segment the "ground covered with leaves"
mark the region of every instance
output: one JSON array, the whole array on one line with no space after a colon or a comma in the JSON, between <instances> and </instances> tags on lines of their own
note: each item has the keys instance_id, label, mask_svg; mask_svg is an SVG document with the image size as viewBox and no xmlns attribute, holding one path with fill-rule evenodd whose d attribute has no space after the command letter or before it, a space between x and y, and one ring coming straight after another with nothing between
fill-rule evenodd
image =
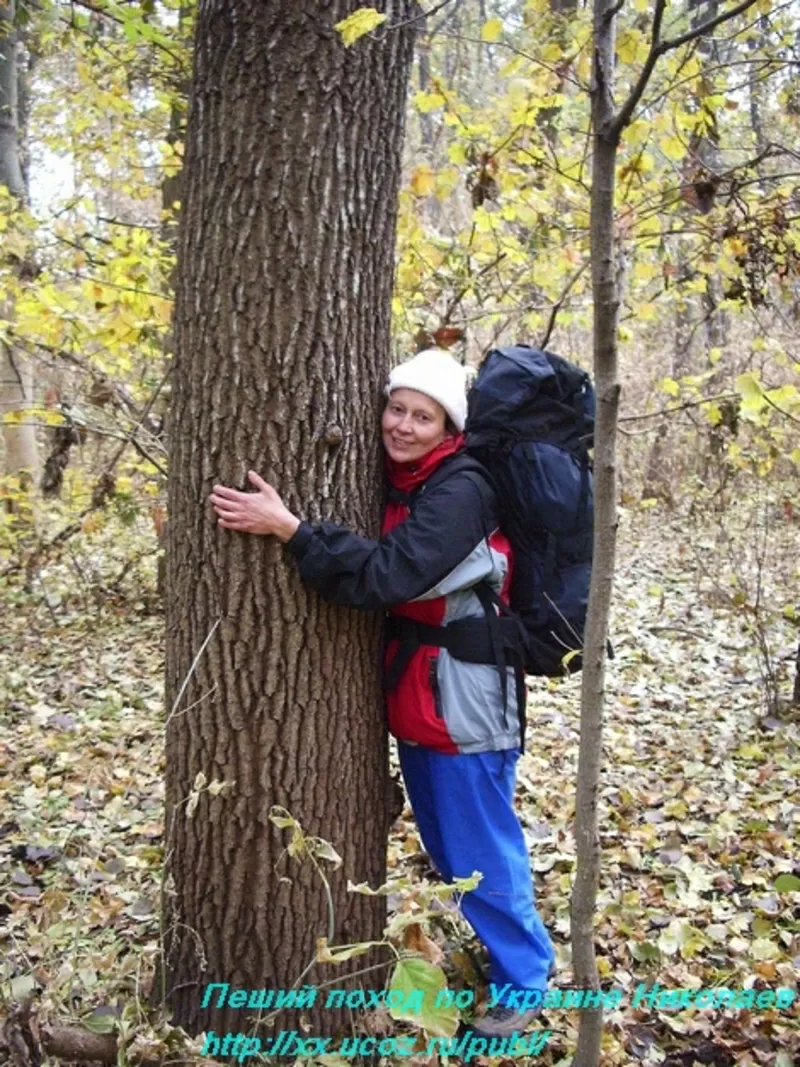
<instances>
[{"instance_id":1,"label":"ground covered with leaves","mask_svg":"<svg viewBox=\"0 0 800 1067\"><path fill-rule=\"evenodd\" d=\"M615 656L609 670L600 815L604 856L597 931L600 974L605 988L622 990L621 1004L608 1013L602 1063L789 1067L800 1062L800 1015L796 1000L790 1009L662 1007L634 1001L639 982L658 983L666 990L726 987L737 991L797 988L800 955L800 710L787 702L797 627L784 601L796 579L796 525L788 514L773 524L768 557L748 528L701 536L691 521L653 513L623 517L613 631ZM163 826L162 621L148 597L99 606L69 595L67 578L55 601L10 585L2 591L5 622L0 643L0 988L7 1003L36 993L40 1015L107 1033L115 1023L146 1048L158 1049L159 1036L148 1029L146 1005L158 950ZM579 733L578 682L532 684L528 749L519 766L519 810L530 844L541 910L558 944L558 986L569 986L569 895L574 874L573 799ZM551 1008L541 1024L554 1032L537 1064L567 1064L575 1046L579 1012ZM419 879L424 867L409 811L396 824L390 845L390 870ZM51 591L62 582L56 565L47 578Z\"/></svg>"}]
</instances>

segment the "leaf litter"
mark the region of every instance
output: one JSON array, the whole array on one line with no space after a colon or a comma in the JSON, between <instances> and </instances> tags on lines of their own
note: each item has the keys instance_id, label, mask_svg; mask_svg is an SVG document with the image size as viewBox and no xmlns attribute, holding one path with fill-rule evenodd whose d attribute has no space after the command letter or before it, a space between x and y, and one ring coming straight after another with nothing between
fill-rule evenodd
<instances>
[{"instance_id":1,"label":"leaf litter","mask_svg":"<svg viewBox=\"0 0 800 1067\"><path fill-rule=\"evenodd\" d=\"M797 987L800 958L800 711L791 707L763 712L763 668L750 614L733 610L718 589L730 581L712 538L701 544L687 523L651 513L627 518L620 536L612 637L616 654L609 665L599 817L603 859L595 932L602 987L623 990L622 1004L607 1014L602 1063L690 1067L695 1064L789 1067L800 1055L797 1002L789 1009L663 1009L631 1003L639 983L658 983L664 989ZM37 990L42 1013L104 1032L123 1013L143 1023L159 945L158 907L163 848L163 657L161 620L115 607L86 614L64 600L59 610L15 592L0 640L0 986L15 1000ZM576 857L572 823L579 734L579 679L563 682L531 681L528 749L519 764L518 810L531 851L539 908L557 944L557 986L570 986L569 901ZM450 980L455 985L475 981L482 959L464 927L454 934L453 911L442 906L443 920L428 931L448 951ZM415 882L430 874L407 807L389 839L389 873ZM567 1063L575 1047L579 1012L545 1009L542 1025L554 1030L539 1064ZM797 626L782 612L772 612L763 625L776 649L797 647ZM780 603L790 575L775 573L763 597ZM786 658L780 664L784 689L790 690ZM398 895L388 894L389 909L403 905Z\"/></svg>"}]
</instances>

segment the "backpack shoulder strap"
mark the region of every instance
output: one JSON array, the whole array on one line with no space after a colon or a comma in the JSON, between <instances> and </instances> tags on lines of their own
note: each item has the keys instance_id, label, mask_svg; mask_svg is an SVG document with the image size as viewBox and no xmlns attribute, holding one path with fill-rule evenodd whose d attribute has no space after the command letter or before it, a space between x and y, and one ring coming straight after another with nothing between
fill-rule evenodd
<instances>
[{"instance_id":1,"label":"backpack shoulder strap","mask_svg":"<svg viewBox=\"0 0 800 1067\"><path fill-rule=\"evenodd\" d=\"M478 474L494 489L491 477L483 465L475 457L462 450L445 459L429 478L414 490L406 492L390 486L387 497L389 501L401 503L411 507L420 496L455 474L468 471Z\"/></svg>"}]
</instances>

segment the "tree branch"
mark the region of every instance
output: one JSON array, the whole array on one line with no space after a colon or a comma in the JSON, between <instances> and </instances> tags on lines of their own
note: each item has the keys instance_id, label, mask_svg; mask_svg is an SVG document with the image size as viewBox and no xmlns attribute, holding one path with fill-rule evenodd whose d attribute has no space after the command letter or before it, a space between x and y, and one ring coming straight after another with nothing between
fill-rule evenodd
<instances>
[{"instance_id":1,"label":"tree branch","mask_svg":"<svg viewBox=\"0 0 800 1067\"><path fill-rule=\"evenodd\" d=\"M655 412L628 416L621 416L618 422L627 422L640 421L670 415L681 411L687 409L723 400L733 400L739 398L739 393L723 393L678 405L671 407L667 407Z\"/></svg>"},{"instance_id":2,"label":"tree branch","mask_svg":"<svg viewBox=\"0 0 800 1067\"><path fill-rule=\"evenodd\" d=\"M406 20L389 25L385 27L385 31L393 30L426 20L429 17L435 14L454 0L439 0L441 1L428 10L422 12L418 15Z\"/></svg>"},{"instance_id":3,"label":"tree branch","mask_svg":"<svg viewBox=\"0 0 800 1067\"><path fill-rule=\"evenodd\" d=\"M450 301L440 322L440 326L444 326L449 324L450 318L468 290L474 283L478 279L495 267L506 257L507 253L501 252L491 261L480 269L475 275L470 277L466 284L460 289Z\"/></svg>"},{"instance_id":4,"label":"tree branch","mask_svg":"<svg viewBox=\"0 0 800 1067\"><path fill-rule=\"evenodd\" d=\"M653 26L650 51L637 81L626 100L610 124L608 136L616 140L627 126L646 88L658 59L666 53L707 34L717 26L735 17L754 5L758 0L743 0L728 12L724 12L674 38L660 40L661 26L666 5L666 0L657 0L653 18Z\"/></svg>"},{"instance_id":5,"label":"tree branch","mask_svg":"<svg viewBox=\"0 0 800 1067\"><path fill-rule=\"evenodd\" d=\"M586 270L589 265L589 258L580 267L567 281L566 285L555 304L553 305L545 333L539 345L540 349L545 349L550 339L555 324L556 318L572 288Z\"/></svg>"},{"instance_id":6,"label":"tree branch","mask_svg":"<svg viewBox=\"0 0 800 1067\"><path fill-rule=\"evenodd\" d=\"M726 22L744 12L755 4L758 0L744 0L729 11L720 14L693 28L680 36L664 41L662 47L663 52L670 51L690 41L706 35L717 26Z\"/></svg>"},{"instance_id":7,"label":"tree branch","mask_svg":"<svg viewBox=\"0 0 800 1067\"><path fill-rule=\"evenodd\" d=\"M659 50L662 42L660 40L661 28L667 0L657 0L653 18L650 50L638 79L624 104L612 121L612 135L617 138L629 123L634 110L641 98L648 84L657 60L661 54Z\"/></svg>"},{"instance_id":8,"label":"tree branch","mask_svg":"<svg viewBox=\"0 0 800 1067\"><path fill-rule=\"evenodd\" d=\"M126 1052L117 1034L96 1034L75 1026L56 1025L37 1021L30 1001L20 1005L12 1003L6 1017L0 1021L0 1050L9 1053L9 1062L17 1067L30 1067L41 1062L44 1054L59 1060L97 1062L111 1066L117 1063L120 1052ZM132 1055L131 1059L141 1067L154 1067L159 1061L158 1057L149 1060Z\"/></svg>"},{"instance_id":9,"label":"tree branch","mask_svg":"<svg viewBox=\"0 0 800 1067\"><path fill-rule=\"evenodd\" d=\"M150 398L139 421L132 428L121 443L95 482L89 506L80 513L75 521L62 528L53 538L37 547L25 558L20 557L0 571L0 577L5 577L24 569L29 574L42 556L54 548L64 543L81 530L83 521L91 513L104 507L110 498L114 495L116 487L115 467L129 444L135 444L136 433L148 415L162 388L171 375L174 364L171 363L157 388Z\"/></svg>"}]
</instances>

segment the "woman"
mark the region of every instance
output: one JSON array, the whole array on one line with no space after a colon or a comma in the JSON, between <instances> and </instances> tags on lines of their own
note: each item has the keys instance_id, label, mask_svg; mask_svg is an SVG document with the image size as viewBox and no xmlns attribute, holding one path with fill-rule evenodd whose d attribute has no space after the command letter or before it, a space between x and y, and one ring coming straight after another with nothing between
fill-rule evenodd
<instances>
[{"instance_id":1,"label":"woman","mask_svg":"<svg viewBox=\"0 0 800 1067\"><path fill-rule=\"evenodd\" d=\"M302 577L326 600L364 609L391 610L386 662L389 728L396 737L404 781L425 847L445 880L483 872L478 888L464 895L461 910L487 948L496 1003L472 1026L476 1035L504 1037L525 1028L537 1012L523 1009L526 991L544 991L554 958L551 941L536 912L527 849L513 805L514 778L520 743L515 674L510 669L502 686L495 663L464 661L437 642L438 628L485 618L483 588L507 600L512 560L510 545L498 528L495 494L476 464L451 461L463 447L467 406L465 371L447 352L427 349L391 371L381 426L390 491L380 541L364 538L330 522L313 527L290 512L274 489L253 472L248 475L257 492L245 493L215 485L211 499L223 528L240 532L276 535L292 549Z\"/></svg>"}]
</instances>

